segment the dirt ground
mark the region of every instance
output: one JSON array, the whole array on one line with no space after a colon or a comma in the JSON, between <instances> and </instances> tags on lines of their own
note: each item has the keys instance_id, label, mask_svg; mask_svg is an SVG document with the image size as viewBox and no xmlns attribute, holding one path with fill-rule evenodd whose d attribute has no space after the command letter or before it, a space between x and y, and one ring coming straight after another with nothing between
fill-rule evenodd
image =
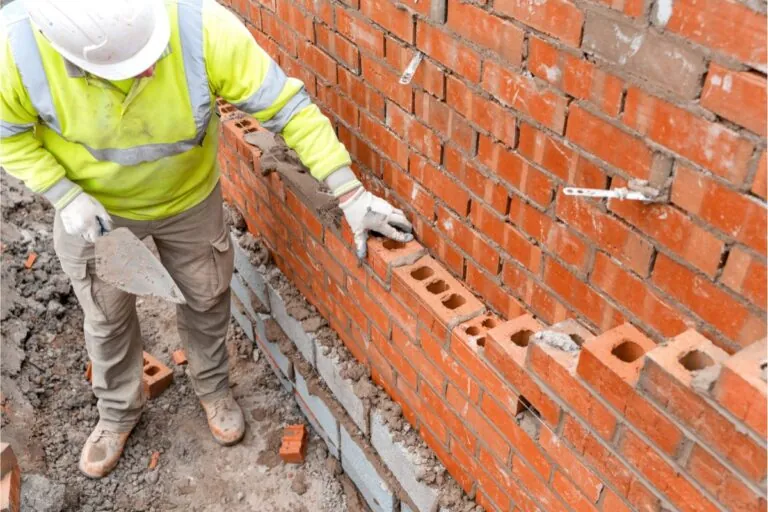
<instances>
[{"instance_id":1,"label":"dirt ground","mask_svg":"<svg viewBox=\"0 0 768 512\"><path fill-rule=\"evenodd\" d=\"M2 173L2 225L0 231L2 270L0 298L0 333L2 341L0 438L13 446L23 471L22 504L23 511L160 511L173 510L206 511L342 511L360 508L358 497L320 439L313 433L304 465L284 465L277 454L283 425L304 421L292 397L283 390L265 360L235 325L229 332L230 370L233 390L246 415L248 426L243 443L227 449L214 443L184 369L170 364L170 353L180 346L172 307L157 300L143 299L138 304L146 350L174 369L174 383L162 396L150 402L128 443L121 462L109 477L99 480L87 480L76 468L80 450L97 419L96 401L84 376L87 358L82 335L82 313L53 252L51 236L53 212L44 200L31 196L19 183ZM39 255L30 270L23 266L31 251ZM152 452L159 452L159 463L153 471L148 468Z\"/></svg>"}]
</instances>

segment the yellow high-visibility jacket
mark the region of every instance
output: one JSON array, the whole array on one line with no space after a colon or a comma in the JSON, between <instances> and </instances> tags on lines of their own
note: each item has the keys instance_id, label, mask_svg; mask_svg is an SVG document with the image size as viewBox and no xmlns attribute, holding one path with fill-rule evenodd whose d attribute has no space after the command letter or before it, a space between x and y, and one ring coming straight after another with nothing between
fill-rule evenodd
<instances>
[{"instance_id":1,"label":"yellow high-visibility jacket","mask_svg":"<svg viewBox=\"0 0 768 512\"><path fill-rule=\"evenodd\" d=\"M216 186L219 177L216 161L218 122L213 110L217 95L254 116L265 128L281 134L319 181L350 162L349 154L337 138L328 119L312 104L300 80L287 77L235 16L213 0L166 0L171 26L170 42L150 78L111 82L92 76L63 59L31 24L20 0L0 9L0 165L34 191L44 194L58 209L64 206L82 190L94 196L113 215L138 220L162 219L182 212L204 200Z\"/></svg>"}]
</instances>

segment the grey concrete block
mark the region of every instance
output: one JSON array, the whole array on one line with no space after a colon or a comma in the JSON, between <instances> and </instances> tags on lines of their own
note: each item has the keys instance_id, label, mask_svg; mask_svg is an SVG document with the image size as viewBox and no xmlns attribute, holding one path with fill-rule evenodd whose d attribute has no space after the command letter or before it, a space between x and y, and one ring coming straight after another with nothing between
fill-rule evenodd
<instances>
[{"instance_id":1,"label":"grey concrete block","mask_svg":"<svg viewBox=\"0 0 768 512\"><path fill-rule=\"evenodd\" d=\"M342 467L355 484L373 512L392 512L396 510L396 498L385 481L379 474L362 449L348 432L345 427L341 424L341 455Z\"/></svg>"},{"instance_id":2,"label":"grey concrete block","mask_svg":"<svg viewBox=\"0 0 768 512\"><path fill-rule=\"evenodd\" d=\"M274 319L280 326L284 332L295 345L306 361L310 363L312 366L316 366L314 334L305 332L302 326L301 322L290 316L287 311L285 302L279 292L272 285L267 284L271 314Z\"/></svg>"},{"instance_id":3,"label":"grey concrete block","mask_svg":"<svg viewBox=\"0 0 768 512\"><path fill-rule=\"evenodd\" d=\"M248 338L252 341L254 341L254 329L253 324L244 307L237 296L233 295L231 299L231 307L232 315L243 330Z\"/></svg>"},{"instance_id":4,"label":"grey concrete block","mask_svg":"<svg viewBox=\"0 0 768 512\"><path fill-rule=\"evenodd\" d=\"M339 438L339 424L337 419L324 400L317 396L310 394L305 378L297 370L295 378L295 391L299 396L304 404L309 410L317 423L316 429L321 433L329 446L333 445L336 449L337 454L340 443Z\"/></svg>"},{"instance_id":5,"label":"grey concrete block","mask_svg":"<svg viewBox=\"0 0 768 512\"><path fill-rule=\"evenodd\" d=\"M256 295L265 307L268 307L268 295L266 289L266 279L256 266L251 264L245 251L232 236L232 240L235 250L235 255L234 260L235 264L235 268L242 276L245 282Z\"/></svg>"},{"instance_id":6,"label":"grey concrete block","mask_svg":"<svg viewBox=\"0 0 768 512\"><path fill-rule=\"evenodd\" d=\"M256 317L258 313L254 307L252 300L253 293L245 284L239 272L234 272L231 282L231 290L238 298L244 308L252 318Z\"/></svg>"},{"instance_id":7,"label":"grey concrete block","mask_svg":"<svg viewBox=\"0 0 768 512\"><path fill-rule=\"evenodd\" d=\"M270 317L267 315L257 315L254 326L256 337L256 342L265 354L275 370L278 376L292 382L294 378L294 370L292 361L282 353L277 343L270 342L267 338L265 327L265 320ZM286 389L292 389L292 384L291 387Z\"/></svg>"},{"instance_id":8,"label":"grey concrete block","mask_svg":"<svg viewBox=\"0 0 768 512\"><path fill-rule=\"evenodd\" d=\"M307 404L302 400L300 396L297 396L296 399L300 409L314 430L327 446L330 454L335 458L339 458L340 454L339 449L331 440L323 429L318 419L313 415L311 410Z\"/></svg>"},{"instance_id":9,"label":"grey concrete block","mask_svg":"<svg viewBox=\"0 0 768 512\"><path fill-rule=\"evenodd\" d=\"M403 488L419 512L435 512L439 505L439 490L417 481L417 461L414 454L403 445L395 441L387 424L378 412L374 410L371 414L371 442L375 450Z\"/></svg>"},{"instance_id":10,"label":"grey concrete block","mask_svg":"<svg viewBox=\"0 0 768 512\"><path fill-rule=\"evenodd\" d=\"M317 370L320 375L335 397L342 405L346 411L364 435L368 436L368 408L364 403L355 393L353 389L353 381L350 379L346 379L341 376L338 358L332 352L324 356L322 347L317 347Z\"/></svg>"}]
</instances>

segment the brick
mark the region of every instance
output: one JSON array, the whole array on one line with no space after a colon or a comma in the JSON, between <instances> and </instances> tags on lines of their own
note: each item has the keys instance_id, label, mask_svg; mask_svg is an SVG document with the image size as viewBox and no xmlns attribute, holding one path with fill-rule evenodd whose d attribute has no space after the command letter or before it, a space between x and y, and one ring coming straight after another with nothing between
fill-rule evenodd
<instances>
[{"instance_id":1,"label":"brick","mask_svg":"<svg viewBox=\"0 0 768 512\"><path fill-rule=\"evenodd\" d=\"M336 63L334 59L310 43L303 42L298 45L298 56L299 60L327 81L334 84L337 82Z\"/></svg>"},{"instance_id":2,"label":"brick","mask_svg":"<svg viewBox=\"0 0 768 512\"><path fill-rule=\"evenodd\" d=\"M713 62L710 68L701 98L701 105L706 108L764 137L768 132L766 128L768 113L766 106L766 81L765 77L753 72L741 72L730 70Z\"/></svg>"},{"instance_id":3,"label":"brick","mask_svg":"<svg viewBox=\"0 0 768 512\"><path fill-rule=\"evenodd\" d=\"M576 98L589 101L597 106L607 114L613 117L618 116L621 106L624 84L622 80L599 69L597 65L564 51L560 51L555 47L536 37L531 37L529 44L528 66L531 72L535 75Z\"/></svg>"},{"instance_id":4,"label":"brick","mask_svg":"<svg viewBox=\"0 0 768 512\"><path fill-rule=\"evenodd\" d=\"M468 427L474 430L482 441L499 460L506 460L510 453L510 449L507 442L504 437L500 435L480 410L467 402L465 398L449 384L447 389L446 400L449 405Z\"/></svg>"},{"instance_id":5,"label":"brick","mask_svg":"<svg viewBox=\"0 0 768 512\"><path fill-rule=\"evenodd\" d=\"M398 242L388 239L380 237L370 237L368 241L368 260L369 264L380 278L387 282L391 273L391 269L413 263L425 254L424 247L415 240L407 243Z\"/></svg>"},{"instance_id":6,"label":"brick","mask_svg":"<svg viewBox=\"0 0 768 512\"><path fill-rule=\"evenodd\" d=\"M629 89L626 100L624 122L652 140L729 180L738 185L743 183L747 174L747 167L753 151L752 143L719 124L708 121L662 100L646 94L639 89L634 87Z\"/></svg>"},{"instance_id":7,"label":"brick","mask_svg":"<svg viewBox=\"0 0 768 512\"><path fill-rule=\"evenodd\" d=\"M604 489L604 485L597 475L583 464L569 447L549 429L541 429L539 433L540 436L539 441L542 447L545 451L559 467L561 471L565 472L582 493L593 503L597 501Z\"/></svg>"},{"instance_id":8,"label":"brick","mask_svg":"<svg viewBox=\"0 0 768 512\"><path fill-rule=\"evenodd\" d=\"M383 417L375 411L371 412L371 444L383 461L387 466L413 502L417 511L428 511L433 510L438 506L439 492L434 486L430 486L420 481L418 475L420 462L413 451L397 440Z\"/></svg>"},{"instance_id":9,"label":"brick","mask_svg":"<svg viewBox=\"0 0 768 512\"><path fill-rule=\"evenodd\" d=\"M335 11L335 24L337 31L357 45L360 50L369 52L376 56L380 57L384 57L384 33L373 26L365 19L355 13L340 6L336 6Z\"/></svg>"},{"instance_id":10,"label":"brick","mask_svg":"<svg viewBox=\"0 0 768 512\"><path fill-rule=\"evenodd\" d=\"M361 58L363 79L374 88L382 92L386 97L391 99L410 113L413 107L413 94L410 86L399 84L399 76L394 72L380 62L364 55Z\"/></svg>"},{"instance_id":11,"label":"brick","mask_svg":"<svg viewBox=\"0 0 768 512\"><path fill-rule=\"evenodd\" d=\"M703 58L699 53L668 37L595 11L589 11L584 28L583 49L597 54L616 66L642 79L650 81L685 99L694 99L700 91L701 78L706 71L706 65Z\"/></svg>"},{"instance_id":12,"label":"brick","mask_svg":"<svg viewBox=\"0 0 768 512\"><path fill-rule=\"evenodd\" d=\"M180 349L175 351L172 354L172 359L175 365L186 365L188 361L185 352Z\"/></svg>"},{"instance_id":13,"label":"brick","mask_svg":"<svg viewBox=\"0 0 768 512\"><path fill-rule=\"evenodd\" d=\"M467 265L467 277L466 279L468 286L477 291L480 296L488 300L489 304L499 312L502 316L510 318L517 316L524 311L522 304L501 287L497 278L492 278L479 268L469 262Z\"/></svg>"},{"instance_id":14,"label":"brick","mask_svg":"<svg viewBox=\"0 0 768 512\"><path fill-rule=\"evenodd\" d=\"M463 272L464 266L464 258L460 252L448 244L445 238L439 235L435 228L418 218L413 220L414 226L414 231L416 239L420 241L433 252L439 260L445 264L451 271L457 274Z\"/></svg>"},{"instance_id":15,"label":"brick","mask_svg":"<svg viewBox=\"0 0 768 512\"><path fill-rule=\"evenodd\" d=\"M504 222L504 219L497 216L479 203L473 203L470 217L473 224L481 231L492 238L495 242L501 246L502 250L511 256L522 265L535 274L539 272L541 261L541 249L532 243L517 229L511 225ZM556 234L557 229L551 231Z\"/></svg>"},{"instance_id":16,"label":"brick","mask_svg":"<svg viewBox=\"0 0 768 512\"><path fill-rule=\"evenodd\" d=\"M518 149L519 153L532 162L542 167L568 184L578 187L591 188L607 188L607 178L604 172L597 166L585 158L576 151L527 123L521 123L520 128L520 139Z\"/></svg>"},{"instance_id":17,"label":"brick","mask_svg":"<svg viewBox=\"0 0 768 512\"><path fill-rule=\"evenodd\" d=\"M435 194L444 201L446 205L453 209L458 213L463 216L467 214L469 207L470 196L464 188L453 180L446 174L426 160L411 152L410 159L410 174L428 190L434 191Z\"/></svg>"},{"instance_id":18,"label":"brick","mask_svg":"<svg viewBox=\"0 0 768 512\"><path fill-rule=\"evenodd\" d=\"M394 105L388 105L387 112L387 125L403 139L408 142L410 147L418 151L434 162L440 162L441 156L442 144L436 134L427 126L420 122L412 115L406 112Z\"/></svg>"},{"instance_id":19,"label":"brick","mask_svg":"<svg viewBox=\"0 0 768 512\"><path fill-rule=\"evenodd\" d=\"M768 194L768 188L766 183L768 171L768 163L766 151L762 151L758 164L757 170L751 190L755 195L765 200Z\"/></svg>"},{"instance_id":20,"label":"brick","mask_svg":"<svg viewBox=\"0 0 768 512\"><path fill-rule=\"evenodd\" d=\"M164 390L168 388L173 381L173 373L170 369L149 353L143 351L143 367L142 382L144 394L150 399L158 397Z\"/></svg>"},{"instance_id":21,"label":"brick","mask_svg":"<svg viewBox=\"0 0 768 512\"><path fill-rule=\"evenodd\" d=\"M475 6L455 0L449 0L447 24L449 28L463 37L481 46L489 49L503 59L516 66L520 65L522 60L524 32L512 23Z\"/></svg>"},{"instance_id":22,"label":"brick","mask_svg":"<svg viewBox=\"0 0 768 512\"><path fill-rule=\"evenodd\" d=\"M738 352L723 363L721 372L711 394L716 401L756 432L766 439L766 391L765 382L761 377L764 373L763 367L766 363L766 340L763 339L748 346Z\"/></svg>"},{"instance_id":23,"label":"brick","mask_svg":"<svg viewBox=\"0 0 768 512\"><path fill-rule=\"evenodd\" d=\"M623 315L594 290L582 281L574 274L552 259L548 259L544 271L544 283L548 286L578 311L601 329L611 328L623 322Z\"/></svg>"},{"instance_id":24,"label":"brick","mask_svg":"<svg viewBox=\"0 0 768 512\"><path fill-rule=\"evenodd\" d=\"M575 486L562 472L556 471L552 479L551 488L574 510L581 512L589 512L598 510Z\"/></svg>"},{"instance_id":25,"label":"brick","mask_svg":"<svg viewBox=\"0 0 768 512\"><path fill-rule=\"evenodd\" d=\"M21 472L17 466L16 468L5 475L0 481L0 509L4 512L20 512L21 500Z\"/></svg>"},{"instance_id":26,"label":"brick","mask_svg":"<svg viewBox=\"0 0 768 512\"><path fill-rule=\"evenodd\" d=\"M494 4L494 9L499 12L556 38L571 46L576 47L580 46L584 14L572 3L566 0L550 0L538 3L534 0L497 0Z\"/></svg>"},{"instance_id":27,"label":"brick","mask_svg":"<svg viewBox=\"0 0 768 512\"><path fill-rule=\"evenodd\" d=\"M484 309L483 305L457 280L450 275L442 266L430 257L425 256L412 265L401 267L394 270L393 277L399 280L420 299L420 309L426 309L432 312L427 317L434 315L436 321L450 329L459 323L482 313ZM420 312L419 317L424 320L425 316Z\"/></svg>"},{"instance_id":28,"label":"brick","mask_svg":"<svg viewBox=\"0 0 768 512\"><path fill-rule=\"evenodd\" d=\"M766 263L762 260L745 251L739 247L733 247L729 253L720 281L724 284L750 301L761 309L765 309L767 297L766 292L768 278L766 274Z\"/></svg>"},{"instance_id":29,"label":"brick","mask_svg":"<svg viewBox=\"0 0 768 512\"><path fill-rule=\"evenodd\" d=\"M475 83L480 81L480 55L440 28L423 22L420 19L417 23L416 43L417 47L442 64L450 67L463 78Z\"/></svg>"},{"instance_id":30,"label":"brick","mask_svg":"<svg viewBox=\"0 0 768 512\"><path fill-rule=\"evenodd\" d=\"M441 206L437 206L437 225L442 232L468 255L493 275L497 274L499 267L499 254L474 230L470 228L457 217Z\"/></svg>"},{"instance_id":31,"label":"brick","mask_svg":"<svg viewBox=\"0 0 768 512\"><path fill-rule=\"evenodd\" d=\"M726 234L762 253L766 252L766 229L768 229L768 212L763 204L747 196L725 187L713 179L686 166L678 166L672 188L672 202L700 218Z\"/></svg>"},{"instance_id":32,"label":"brick","mask_svg":"<svg viewBox=\"0 0 768 512\"><path fill-rule=\"evenodd\" d=\"M674 336L687 329L684 316L653 290L642 280L626 271L609 257L602 253L598 252L595 259L594 267L590 276L590 282L606 293L618 303L625 307L642 321L665 336Z\"/></svg>"},{"instance_id":33,"label":"brick","mask_svg":"<svg viewBox=\"0 0 768 512\"><path fill-rule=\"evenodd\" d=\"M299 464L303 462L306 455L306 451L308 444L308 433L304 425L299 424L286 426L284 430L279 453L282 460L288 463Z\"/></svg>"},{"instance_id":34,"label":"brick","mask_svg":"<svg viewBox=\"0 0 768 512\"><path fill-rule=\"evenodd\" d=\"M566 136L571 141L597 157L639 179L647 179L651 178L652 153L649 147L640 139L626 132L614 125L590 113L577 105L571 108ZM610 145L604 144L606 140L612 141Z\"/></svg>"},{"instance_id":35,"label":"brick","mask_svg":"<svg viewBox=\"0 0 768 512\"><path fill-rule=\"evenodd\" d=\"M433 129L442 135L443 140L448 140L459 146L465 151L472 151L475 141L475 132L465 119L445 103L440 101L429 94L416 92L415 110L416 116Z\"/></svg>"},{"instance_id":36,"label":"brick","mask_svg":"<svg viewBox=\"0 0 768 512\"><path fill-rule=\"evenodd\" d=\"M446 340L438 340L431 334L424 330L420 330L420 343L424 352L431 361L445 374L449 381L473 403L477 403L480 393L480 387L475 380L455 359L444 347Z\"/></svg>"},{"instance_id":37,"label":"brick","mask_svg":"<svg viewBox=\"0 0 768 512\"><path fill-rule=\"evenodd\" d=\"M707 499L690 483L686 477L657 454L630 431L626 431L620 444L620 449L622 453L658 490L666 495L675 506L692 510L709 511L717 511L717 507Z\"/></svg>"},{"instance_id":38,"label":"brick","mask_svg":"<svg viewBox=\"0 0 768 512\"><path fill-rule=\"evenodd\" d=\"M712 449L722 454L737 468L753 481L759 481L766 477L766 453L763 447L725 417L694 388L693 382L696 372L722 362L727 358L727 354L695 331L691 330L673 339L669 345L658 347L647 354L646 365L643 370L640 382L642 390L658 404L694 431L698 437Z\"/></svg>"},{"instance_id":39,"label":"brick","mask_svg":"<svg viewBox=\"0 0 768 512\"><path fill-rule=\"evenodd\" d=\"M583 198L577 198L561 195L557 199L556 215L573 229L594 242L601 248L623 263L630 269L642 276L647 276L650 268L651 259L654 250L652 245L632 231L623 223L614 217L604 213Z\"/></svg>"},{"instance_id":40,"label":"brick","mask_svg":"<svg viewBox=\"0 0 768 512\"><path fill-rule=\"evenodd\" d=\"M330 407L337 406L333 394L321 387L316 377L305 377L297 370L295 381L295 396L300 407L316 431L328 446L329 450L334 457L338 457L340 448L339 429L339 422ZM308 380L314 382L308 385ZM308 440L303 443L308 445Z\"/></svg>"},{"instance_id":41,"label":"brick","mask_svg":"<svg viewBox=\"0 0 768 512\"><path fill-rule=\"evenodd\" d=\"M627 512L631 512L631 510L627 504L615 493L609 489L605 489L605 497L603 500L603 511Z\"/></svg>"},{"instance_id":42,"label":"brick","mask_svg":"<svg viewBox=\"0 0 768 512\"><path fill-rule=\"evenodd\" d=\"M399 8L394 4L388 0L371 0L361 3L361 11L363 15L372 20L394 34L405 42L414 43L414 23L413 16L405 10Z\"/></svg>"},{"instance_id":43,"label":"brick","mask_svg":"<svg viewBox=\"0 0 768 512\"><path fill-rule=\"evenodd\" d=\"M483 164L490 168L499 178L525 195L542 207L548 206L553 201L555 184L548 176L529 164L516 153L507 150L503 145L495 143L488 137L481 135L479 139L478 154L477 158Z\"/></svg>"},{"instance_id":44,"label":"brick","mask_svg":"<svg viewBox=\"0 0 768 512\"><path fill-rule=\"evenodd\" d=\"M434 412L441 420L450 431L455 445L457 440L461 446L466 447L470 452L474 453L476 449L478 437L473 433L459 416L449 408L449 404L444 396L438 396L436 392L428 385L420 386L419 394L425 407ZM462 395L461 399L465 399Z\"/></svg>"},{"instance_id":45,"label":"brick","mask_svg":"<svg viewBox=\"0 0 768 512\"><path fill-rule=\"evenodd\" d=\"M556 390L558 396L574 411L584 418L591 426L598 435L607 440L611 439L616 429L616 417L594 397L579 379L575 376L575 354L564 352L543 343L535 343L530 346L528 351L527 368L534 373L552 390Z\"/></svg>"},{"instance_id":46,"label":"brick","mask_svg":"<svg viewBox=\"0 0 768 512\"><path fill-rule=\"evenodd\" d=\"M338 82L339 90L343 92L351 98L355 104L364 109L378 119L384 120L385 102L384 96L372 88L367 86L363 80L344 68L339 68L338 73Z\"/></svg>"},{"instance_id":47,"label":"brick","mask_svg":"<svg viewBox=\"0 0 768 512\"><path fill-rule=\"evenodd\" d=\"M330 30L321 24L315 23L316 43L319 46L331 55L336 57L341 63L356 73L360 73L359 54L359 50L354 44L337 33Z\"/></svg>"},{"instance_id":48,"label":"brick","mask_svg":"<svg viewBox=\"0 0 768 512\"><path fill-rule=\"evenodd\" d=\"M721 52L766 71L766 16L749 8L745 5L733 0L720 1L714 0L699 1L695 0L683 0L676 2L670 18L666 25L666 29Z\"/></svg>"},{"instance_id":49,"label":"brick","mask_svg":"<svg viewBox=\"0 0 768 512\"><path fill-rule=\"evenodd\" d=\"M633 201L610 200L608 204L611 211L615 213L652 238L658 241L679 256L711 277L715 275L720 265L721 257L725 244L711 233L693 222L690 218L678 209L664 204L643 204ZM624 186L626 182L615 180L612 184L614 188Z\"/></svg>"},{"instance_id":50,"label":"brick","mask_svg":"<svg viewBox=\"0 0 768 512\"><path fill-rule=\"evenodd\" d=\"M762 512L766 507L766 501L765 497L751 490L735 475L725 467L713 456L698 444L693 447L686 466L687 472L708 491L724 506L730 510L738 510L748 512Z\"/></svg>"},{"instance_id":51,"label":"brick","mask_svg":"<svg viewBox=\"0 0 768 512\"><path fill-rule=\"evenodd\" d=\"M383 182L408 203L405 207L407 213L410 206L429 221L434 220L435 214L435 199L427 190L414 180L400 168L389 162L384 162L384 171Z\"/></svg>"},{"instance_id":52,"label":"brick","mask_svg":"<svg viewBox=\"0 0 768 512\"><path fill-rule=\"evenodd\" d=\"M545 480L550 477L551 465L533 438L517 423L515 418L487 394L482 397L481 409L489 419L505 436L513 448L514 456L518 456L527 461L536 472Z\"/></svg>"},{"instance_id":53,"label":"brick","mask_svg":"<svg viewBox=\"0 0 768 512\"><path fill-rule=\"evenodd\" d=\"M15 470L18 469L18 461L10 444L6 442L0 443L0 478L5 478L6 475Z\"/></svg>"},{"instance_id":54,"label":"brick","mask_svg":"<svg viewBox=\"0 0 768 512\"><path fill-rule=\"evenodd\" d=\"M382 511L395 512L395 496L384 478L371 462L372 454L366 453L366 449L362 445L365 441L350 433L342 424L341 429L341 455L342 467L355 484L371 509L377 512Z\"/></svg>"},{"instance_id":55,"label":"brick","mask_svg":"<svg viewBox=\"0 0 768 512\"><path fill-rule=\"evenodd\" d=\"M525 464L515 457L512 463L512 470L513 474L521 483L524 488L541 503L546 503L546 510L557 512L565 512L570 510L562 503L552 491L549 485L545 483Z\"/></svg>"},{"instance_id":56,"label":"brick","mask_svg":"<svg viewBox=\"0 0 768 512\"><path fill-rule=\"evenodd\" d=\"M567 99L563 95L539 86L534 79L518 74L499 64L486 60L484 67L482 87L502 103L517 110L524 115L537 121L550 128L559 134L563 132Z\"/></svg>"},{"instance_id":57,"label":"brick","mask_svg":"<svg viewBox=\"0 0 768 512\"><path fill-rule=\"evenodd\" d=\"M738 345L744 346L765 335L766 329L764 319L752 312L710 281L698 275L664 255L660 254L657 258L652 277L654 284L690 309L704 320L712 325Z\"/></svg>"},{"instance_id":58,"label":"brick","mask_svg":"<svg viewBox=\"0 0 768 512\"><path fill-rule=\"evenodd\" d=\"M360 134L367 138L378 150L403 168L407 168L409 150L408 146L385 128L381 123L365 114L361 113L360 120Z\"/></svg>"},{"instance_id":59,"label":"brick","mask_svg":"<svg viewBox=\"0 0 768 512\"><path fill-rule=\"evenodd\" d=\"M490 362L505 376L512 376L518 371L517 369L524 366L529 342L532 336L537 332L542 329L542 325L530 315L524 315L500 324L487 332L486 354ZM507 377L510 382L515 383L515 379Z\"/></svg>"},{"instance_id":60,"label":"brick","mask_svg":"<svg viewBox=\"0 0 768 512\"><path fill-rule=\"evenodd\" d=\"M462 82L453 76L449 76L446 82L446 92L448 104L481 129L490 133L510 147L514 147L516 143L516 118L510 115L511 111L473 92Z\"/></svg>"}]
</instances>

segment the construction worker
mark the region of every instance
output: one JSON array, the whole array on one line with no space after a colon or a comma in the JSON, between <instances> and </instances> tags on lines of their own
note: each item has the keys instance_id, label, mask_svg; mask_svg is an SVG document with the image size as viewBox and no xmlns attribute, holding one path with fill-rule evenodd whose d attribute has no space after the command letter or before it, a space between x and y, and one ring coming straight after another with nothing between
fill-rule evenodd
<instances>
[{"instance_id":1,"label":"construction worker","mask_svg":"<svg viewBox=\"0 0 768 512\"><path fill-rule=\"evenodd\" d=\"M177 307L178 330L188 356L192 385L202 404L213 437L222 445L236 444L244 435L244 417L229 388L225 339L230 317L229 285L233 270L233 250L223 216L216 157L218 122L212 111L218 96L253 116L266 128L282 135L317 179L326 182L337 198L354 235L359 258L364 257L367 233L372 230L399 241L411 240L411 226L401 211L365 190L350 169L350 157L335 135L330 122L311 101L301 81L287 77L234 15L212 0L18 0L3 8L0 42L0 165L35 192L43 194L55 207L54 248L85 313L84 331L100 418L82 451L79 467L88 477L101 478L113 470L142 411L142 344L134 297L105 283L94 274L94 241L104 230L125 226L140 238L153 237L163 263L184 294L187 304Z\"/></svg>"}]
</instances>

